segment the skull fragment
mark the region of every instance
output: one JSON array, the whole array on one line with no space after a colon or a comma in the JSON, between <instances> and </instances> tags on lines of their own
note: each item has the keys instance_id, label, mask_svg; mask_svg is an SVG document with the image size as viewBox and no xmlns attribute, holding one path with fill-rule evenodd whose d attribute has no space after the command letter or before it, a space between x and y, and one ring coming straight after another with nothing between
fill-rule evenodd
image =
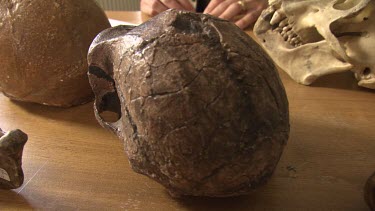
<instances>
[{"instance_id":1,"label":"skull fragment","mask_svg":"<svg viewBox=\"0 0 375 211\"><path fill-rule=\"evenodd\" d=\"M371 210L375 210L375 171L372 176L371 175L366 183L364 192L365 196L365 200L370 208Z\"/></svg>"},{"instance_id":2,"label":"skull fragment","mask_svg":"<svg viewBox=\"0 0 375 211\"><path fill-rule=\"evenodd\" d=\"M24 146L26 143L28 138L26 134L19 130L13 130L9 132L5 133L0 130L0 189L14 189L19 187L23 184L24 178L22 167L22 155Z\"/></svg>"},{"instance_id":3,"label":"skull fragment","mask_svg":"<svg viewBox=\"0 0 375 211\"><path fill-rule=\"evenodd\" d=\"M90 83L95 94L95 110L96 116L101 125L114 131L125 143L125 150L133 169L154 179L166 187L173 196L187 195L204 196L229 196L245 194L267 181L275 169L288 138L289 128L288 101L283 86L270 59L250 37L232 23L206 15L170 10L133 29L123 26L106 30L99 34L92 44L88 55ZM112 112L119 116L117 120L108 120L107 112Z\"/></svg>"},{"instance_id":4,"label":"skull fragment","mask_svg":"<svg viewBox=\"0 0 375 211\"><path fill-rule=\"evenodd\" d=\"M287 72L294 80L302 84L308 85L314 82L318 78L324 75L352 70L359 81L357 85L375 90L375 1L367 0L329 0L325 1L317 0L303 0L299 1L291 0L277 0L272 2L268 8L264 10L255 25L254 30L255 35L277 65Z\"/></svg>"}]
</instances>

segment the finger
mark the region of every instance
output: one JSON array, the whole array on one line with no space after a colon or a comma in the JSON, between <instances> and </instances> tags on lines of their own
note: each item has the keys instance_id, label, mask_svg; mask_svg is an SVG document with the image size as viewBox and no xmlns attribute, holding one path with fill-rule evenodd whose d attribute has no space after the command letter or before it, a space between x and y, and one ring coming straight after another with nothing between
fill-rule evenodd
<instances>
[{"instance_id":1,"label":"finger","mask_svg":"<svg viewBox=\"0 0 375 211\"><path fill-rule=\"evenodd\" d=\"M227 7L227 3L226 2L222 2L222 3L218 5L214 8L213 9L210 13L209 11L209 14L214 16L218 16L225 11L226 7Z\"/></svg>"},{"instance_id":2,"label":"finger","mask_svg":"<svg viewBox=\"0 0 375 211\"><path fill-rule=\"evenodd\" d=\"M245 2L248 8L250 8L255 11L258 12L260 12L268 6L268 0L245 0Z\"/></svg>"},{"instance_id":3,"label":"finger","mask_svg":"<svg viewBox=\"0 0 375 211\"><path fill-rule=\"evenodd\" d=\"M242 8L239 4L235 3L231 4L219 17L220 18L228 20L231 20L238 15L239 15L243 12Z\"/></svg>"},{"instance_id":4,"label":"finger","mask_svg":"<svg viewBox=\"0 0 375 211\"><path fill-rule=\"evenodd\" d=\"M268 0L248 0L249 3L247 3L254 6L251 6L257 10L261 10L265 9L268 5Z\"/></svg>"},{"instance_id":5,"label":"finger","mask_svg":"<svg viewBox=\"0 0 375 211\"><path fill-rule=\"evenodd\" d=\"M194 11L195 10L193 6L190 1L191 0L178 0L178 1L182 7L186 10L190 11Z\"/></svg>"},{"instance_id":6,"label":"finger","mask_svg":"<svg viewBox=\"0 0 375 211\"><path fill-rule=\"evenodd\" d=\"M160 0L161 3L165 5L165 7L170 8L178 9L180 10L184 10L184 7L178 2L180 1L172 0Z\"/></svg>"},{"instance_id":7,"label":"finger","mask_svg":"<svg viewBox=\"0 0 375 211\"><path fill-rule=\"evenodd\" d=\"M209 4L207 6L203 13L208 14L206 13L211 13L218 5L225 1L226 0L211 0Z\"/></svg>"},{"instance_id":8,"label":"finger","mask_svg":"<svg viewBox=\"0 0 375 211\"><path fill-rule=\"evenodd\" d=\"M154 16L168 9L168 8L163 5L159 0L154 0L148 1L142 0L141 3L141 11L148 15L153 16Z\"/></svg>"},{"instance_id":9,"label":"finger","mask_svg":"<svg viewBox=\"0 0 375 211\"><path fill-rule=\"evenodd\" d=\"M248 13L242 18L235 23L238 27L242 29L246 29L248 27L256 21L259 15L257 11L251 10L253 11L248 11Z\"/></svg>"},{"instance_id":10,"label":"finger","mask_svg":"<svg viewBox=\"0 0 375 211\"><path fill-rule=\"evenodd\" d=\"M237 0L227 0L225 1L220 4L209 13L210 14L214 16L215 16L219 17L222 13L223 14L225 10L230 6L228 5L234 4L232 3L237 2Z\"/></svg>"}]
</instances>

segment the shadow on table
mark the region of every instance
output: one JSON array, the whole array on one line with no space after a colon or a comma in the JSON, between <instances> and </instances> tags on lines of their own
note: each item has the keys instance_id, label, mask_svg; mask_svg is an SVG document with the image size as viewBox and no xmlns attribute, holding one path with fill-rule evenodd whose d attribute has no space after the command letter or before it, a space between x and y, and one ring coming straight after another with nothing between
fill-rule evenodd
<instances>
[{"instance_id":1,"label":"shadow on table","mask_svg":"<svg viewBox=\"0 0 375 211\"><path fill-rule=\"evenodd\" d=\"M176 200L180 205L189 210L222 211L229 211L233 210L234 211L251 210L255 209L265 202L264 201L263 198L265 198L264 194L266 194L267 184L261 187L260 187L247 195L232 197L221 198L201 197L184 197Z\"/></svg>"},{"instance_id":2,"label":"shadow on table","mask_svg":"<svg viewBox=\"0 0 375 211\"><path fill-rule=\"evenodd\" d=\"M349 71L345 72L327 75L317 79L311 86L314 87L319 87L332 88L350 90L358 91L362 91L375 92L375 90L373 90L365 88L358 86L358 82L355 78L354 74L352 72Z\"/></svg>"},{"instance_id":3,"label":"shadow on table","mask_svg":"<svg viewBox=\"0 0 375 211\"><path fill-rule=\"evenodd\" d=\"M11 190L0 190L0 206L1 210L26 210L24 209L32 210L33 208L26 199L22 196Z\"/></svg>"},{"instance_id":4,"label":"shadow on table","mask_svg":"<svg viewBox=\"0 0 375 211\"><path fill-rule=\"evenodd\" d=\"M34 103L23 102L11 100L11 102L27 112L40 116L50 119L62 121L73 122L81 124L93 126L100 127L95 118L93 107L93 102L91 102L81 105L73 107L67 108L63 108L51 106L47 106Z\"/></svg>"},{"instance_id":5,"label":"shadow on table","mask_svg":"<svg viewBox=\"0 0 375 211\"><path fill-rule=\"evenodd\" d=\"M189 210L200 210L211 211L209 210L216 211L227 211L234 210L238 211L243 210L248 210L252 208L255 203L254 199L247 195L248 196L242 196L227 198L208 198L190 197L182 199L177 200L181 205Z\"/></svg>"}]
</instances>

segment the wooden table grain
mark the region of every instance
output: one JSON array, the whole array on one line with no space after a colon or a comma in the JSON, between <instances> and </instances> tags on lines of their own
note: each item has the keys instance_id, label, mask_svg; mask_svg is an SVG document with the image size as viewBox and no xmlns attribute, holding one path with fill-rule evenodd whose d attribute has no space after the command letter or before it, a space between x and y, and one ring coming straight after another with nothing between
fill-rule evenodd
<instances>
[{"instance_id":1,"label":"wooden table grain","mask_svg":"<svg viewBox=\"0 0 375 211\"><path fill-rule=\"evenodd\" d=\"M123 144L112 134L99 126L94 117L92 103L76 107L65 109L12 101L0 94L0 127L6 130L20 128L29 135L29 140L25 147L23 162L25 181L22 187L11 191L0 190L0 210L27 210L32 209L77 210L228 210L368 210L363 198L363 187L367 178L375 169L375 92L357 87L356 82L351 72L324 77L312 86L305 86L295 83L284 72L279 71L288 95L290 107L291 131L289 141L273 176L267 184L247 196L220 199L208 198L194 198L172 199L162 186L144 176L133 172L123 151ZM138 12L108 12L108 17L135 23L139 23L146 19Z\"/></svg>"}]
</instances>

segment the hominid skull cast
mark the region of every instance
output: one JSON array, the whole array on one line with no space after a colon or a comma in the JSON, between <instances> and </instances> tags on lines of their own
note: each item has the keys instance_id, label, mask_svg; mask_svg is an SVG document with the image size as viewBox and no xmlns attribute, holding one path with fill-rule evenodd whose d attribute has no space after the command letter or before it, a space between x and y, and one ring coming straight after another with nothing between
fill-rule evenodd
<instances>
[{"instance_id":1,"label":"hominid skull cast","mask_svg":"<svg viewBox=\"0 0 375 211\"><path fill-rule=\"evenodd\" d=\"M100 124L116 133L125 142L125 150L134 171L148 176L166 187L173 196L185 195L219 197L247 194L266 182L270 177L278 162L289 135L289 120L287 96L271 60L249 36L230 22L207 15L175 10L168 10L133 29L126 26L120 26L103 31L94 39L88 54L90 84L95 94L95 114Z\"/></svg>"},{"instance_id":2,"label":"hominid skull cast","mask_svg":"<svg viewBox=\"0 0 375 211\"><path fill-rule=\"evenodd\" d=\"M262 14L255 25L254 32L256 36L276 63L292 77L296 81L302 84L307 85L311 84L318 78L324 75L352 70L359 81L357 85L375 90L375 1L367 0L329 0L325 1L317 0L277 0L269 3L271 4Z\"/></svg>"}]
</instances>

